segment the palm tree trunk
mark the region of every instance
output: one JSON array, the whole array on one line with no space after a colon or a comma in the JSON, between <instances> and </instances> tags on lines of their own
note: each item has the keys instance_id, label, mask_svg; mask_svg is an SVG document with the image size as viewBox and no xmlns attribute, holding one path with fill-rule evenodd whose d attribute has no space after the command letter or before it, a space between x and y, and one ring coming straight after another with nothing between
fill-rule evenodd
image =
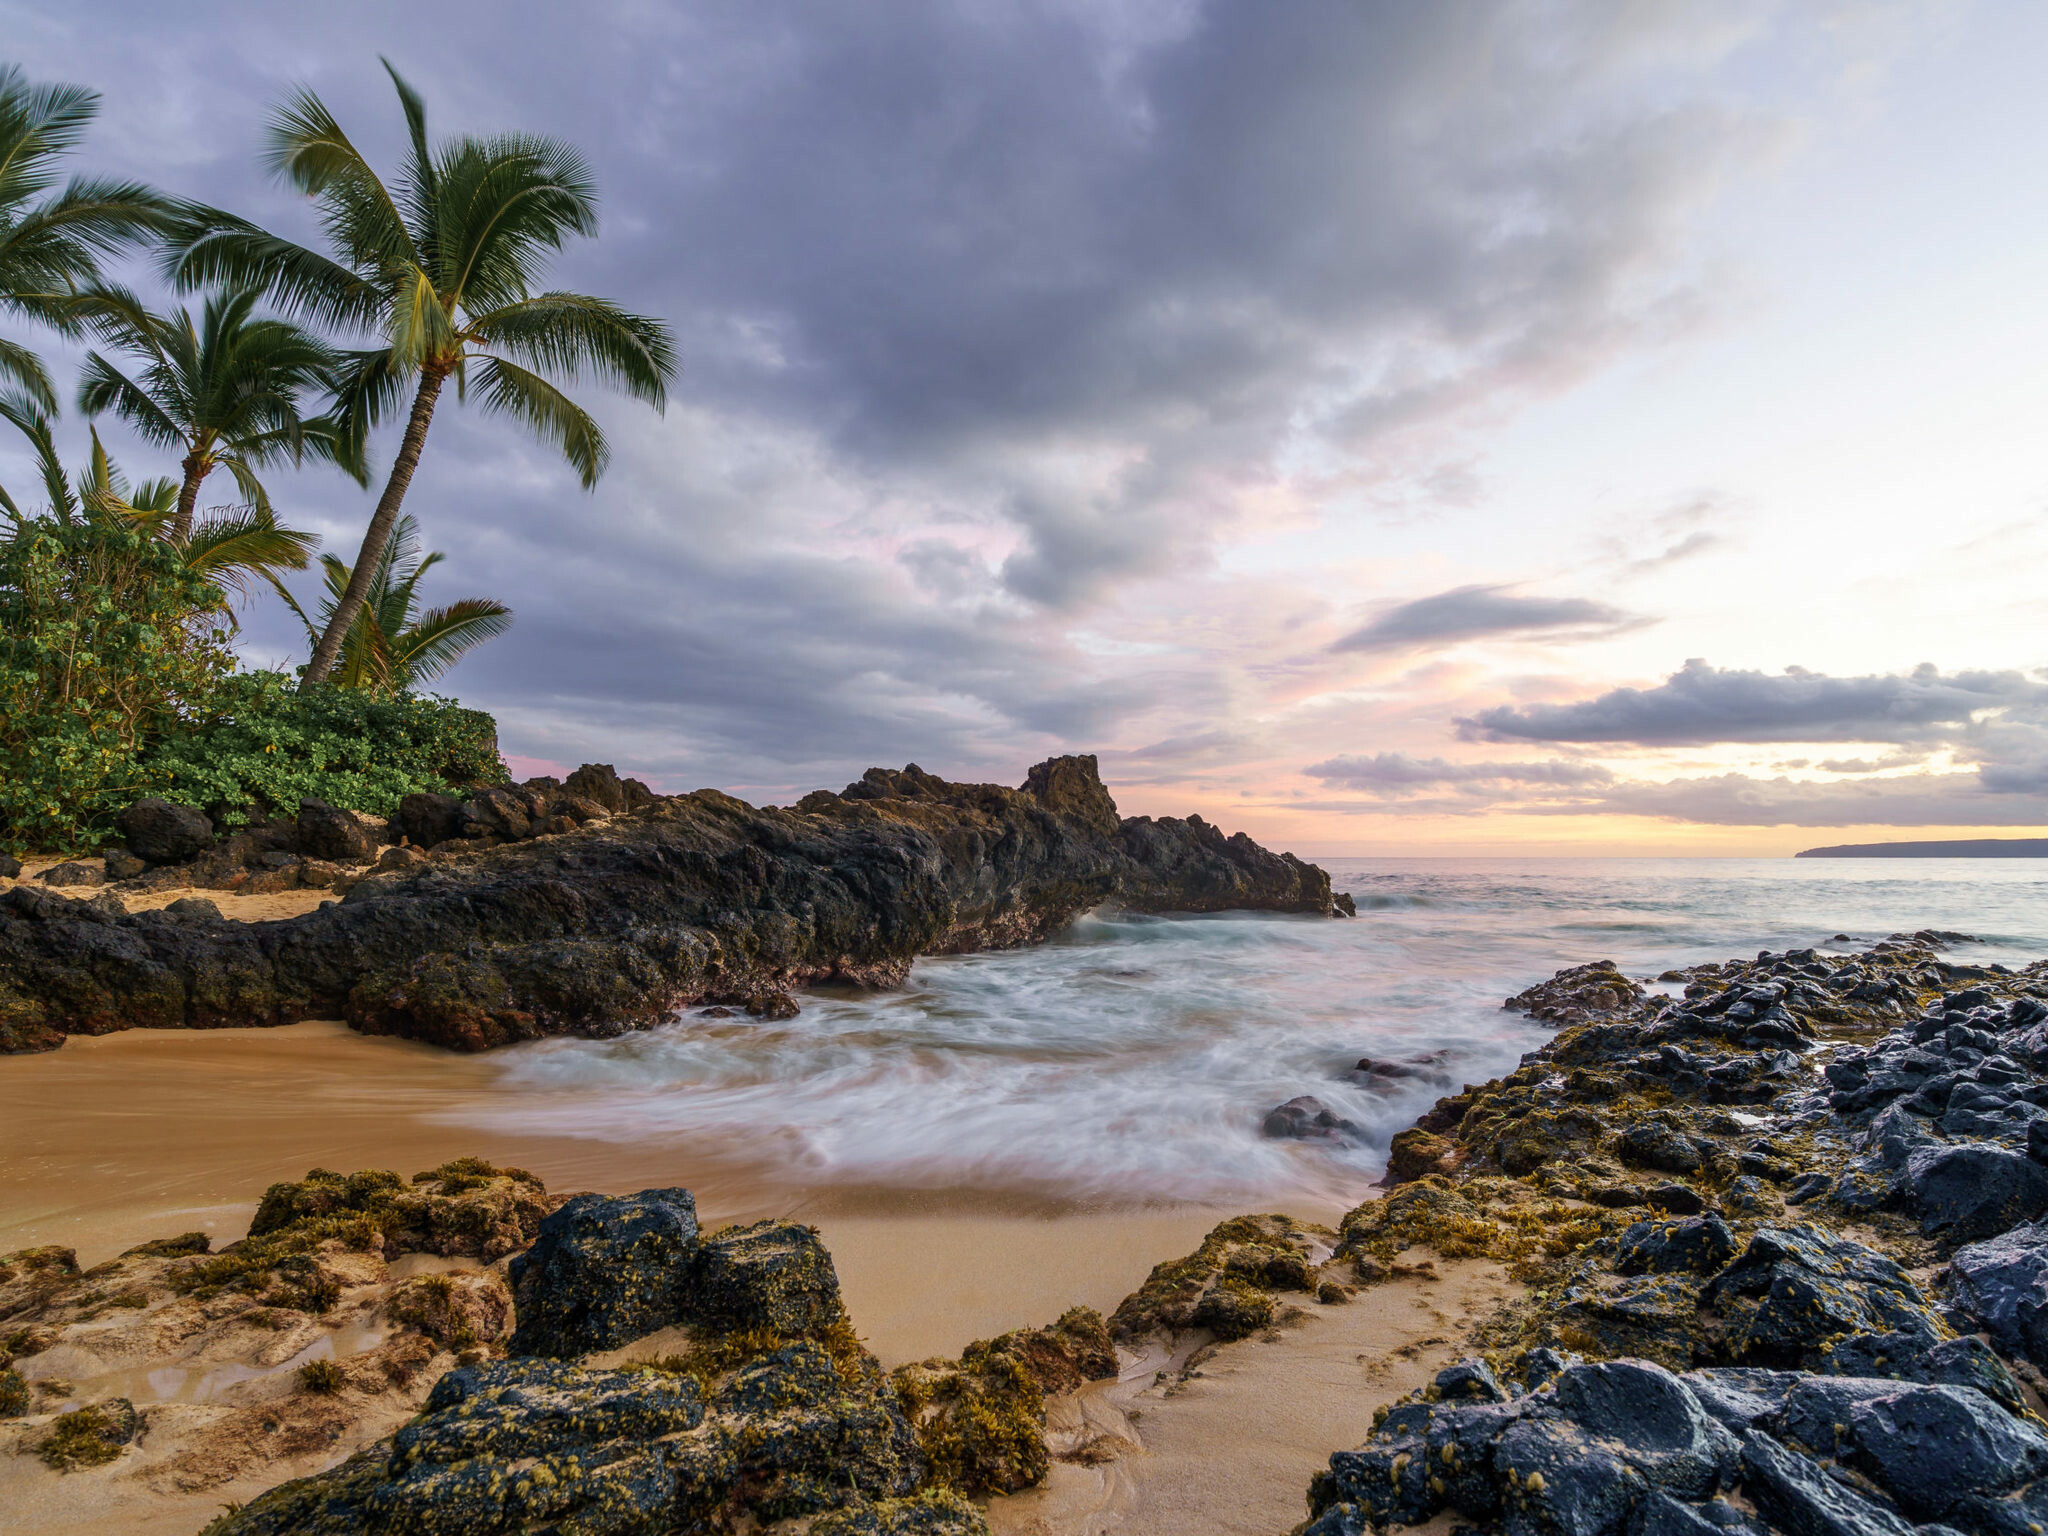
<instances>
[{"instance_id":1,"label":"palm tree trunk","mask_svg":"<svg viewBox=\"0 0 2048 1536\"><path fill-rule=\"evenodd\" d=\"M173 540L181 545L188 539L194 519L197 495L210 466L198 451L194 450L182 460L183 479L171 532Z\"/></svg>"},{"instance_id":2,"label":"palm tree trunk","mask_svg":"<svg viewBox=\"0 0 2048 1536\"><path fill-rule=\"evenodd\" d=\"M386 485L368 527L348 583L312 655L303 680L308 684L323 683L332 671L345 638L362 608L423 448L438 394L446 376L447 368L430 365L423 370L407 426Z\"/></svg>"}]
</instances>

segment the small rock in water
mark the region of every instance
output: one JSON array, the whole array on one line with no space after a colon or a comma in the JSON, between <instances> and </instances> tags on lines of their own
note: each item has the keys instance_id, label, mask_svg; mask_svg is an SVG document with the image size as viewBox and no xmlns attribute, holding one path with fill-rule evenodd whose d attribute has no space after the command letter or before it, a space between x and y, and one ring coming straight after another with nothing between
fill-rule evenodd
<instances>
[{"instance_id":1,"label":"small rock in water","mask_svg":"<svg viewBox=\"0 0 2048 1536\"><path fill-rule=\"evenodd\" d=\"M1269 1111L1262 1122L1262 1134L1279 1139L1326 1139L1351 1141L1362 1136L1362 1130L1353 1122L1339 1116L1318 1098L1303 1094Z\"/></svg>"}]
</instances>

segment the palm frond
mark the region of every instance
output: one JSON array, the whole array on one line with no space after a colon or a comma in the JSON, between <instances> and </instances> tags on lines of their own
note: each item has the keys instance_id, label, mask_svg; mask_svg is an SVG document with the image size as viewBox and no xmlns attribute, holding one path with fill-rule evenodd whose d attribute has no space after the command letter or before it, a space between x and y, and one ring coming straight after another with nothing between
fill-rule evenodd
<instances>
[{"instance_id":1,"label":"palm frond","mask_svg":"<svg viewBox=\"0 0 2048 1536\"><path fill-rule=\"evenodd\" d=\"M542 377L498 357L483 357L478 368L477 391L484 410L509 415L523 422L538 438L559 449L577 471L584 489L591 489L602 474L609 458L609 447L595 419Z\"/></svg>"},{"instance_id":2,"label":"palm frond","mask_svg":"<svg viewBox=\"0 0 2048 1536\"><path fill-rule=\"evenodd\" d=\"M0 382L20 391L43 410L54 413L58 404L53 387L41 360L31 349L5 338L0 338Z\"/></svg>"},{"instance_id":3,"label":"palm frond","mask_svg":"<svg viewBox=\"0 0 2048 1536\"><path fill-rule=\"evenodd\" d=\"M234 509L204 519L194 527L184 546L187 566L222 588L244 596L251 578L272 578L277 571L305 569L318 543L317 535L279 525L271 513L251 507Z\"/></svg>"},{"instance_id":4,"label":"palm frond","mask_svg":"<svg viewBox=\"0 0 2048 1536\"><path fill-rule=\"evenodd\" d=\"M530 367L575 380L587 371L599 380L662 409L667 383L677 368L673 343L660 321L631 313L610 300L553 290L472 318L470 330L484 345L497 348Z\"/></svg>"},{"instance_id":5,"label":"palm frond","mask_svg":"<svg viewBox=\"0 0 2048 1536\"><path fill-rule=\"evenodd\" d=\"M424 612L400 638L397 656L410 686L418 686L437 677L473 648L508 631L515 616L509 608L492 600L472 598Z\"/></svg>"}]
</instances>

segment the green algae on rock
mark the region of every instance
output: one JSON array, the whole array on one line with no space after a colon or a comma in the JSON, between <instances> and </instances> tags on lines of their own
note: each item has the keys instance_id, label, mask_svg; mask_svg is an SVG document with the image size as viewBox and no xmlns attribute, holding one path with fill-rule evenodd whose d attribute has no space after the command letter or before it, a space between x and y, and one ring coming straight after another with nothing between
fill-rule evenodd
<instances>
[{"instance_id":1,"label":"green algae on rock","mask_svg":"<svg viewBox=\"0 0 2048 1536\"><path fill-rule=\"evenodd\" d=\"M994 1339L971 1343L957 1360L934 1358L896 1368L890 1378L914 1427L933 1481L967 1494L1012 1493L1037 1484L1045 1477L1050 1459L1044 1436L1046 1396L1117 1374L1116 1352L1102 1317L1091 1309L1077 1306L1046 1328L1017 1330Z\"/></svg>"}]
</instances>

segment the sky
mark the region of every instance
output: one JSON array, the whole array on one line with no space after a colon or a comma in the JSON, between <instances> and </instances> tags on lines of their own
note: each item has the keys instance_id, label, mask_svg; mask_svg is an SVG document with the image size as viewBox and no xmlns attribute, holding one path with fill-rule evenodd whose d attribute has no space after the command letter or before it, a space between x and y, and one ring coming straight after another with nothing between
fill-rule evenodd
<instances>
[{"instance_id":1,"label":"sky","mask_svg":"<svg viewBox=\"0 0 2048 1536\"><path fill-rule=\"evenodd\" d=\"M1951 1L1053 0L349 5L0 3L7 53L34 77L94 85L106 99L80 168L135 175L315 241L311 210L260 170L265 113L294 85L317 90L375 164L395 166L403 127L380 54L425 94L435 135L523 129L568 138L591 160L603 198L599 237L564 250L549 279L667 319L682 363L664 412L581 385L615 449L596 491L506 422L444 407L407 502L440 564L427 598L498 597L518 616L442 685L495 715L515 769L608 761L672 792L708 785L771 804L909 760L951 778L1013 782L1048 754L1092 751L1125 813L1200 814L1304 854L1777 854L1828 842L2047 832L2048 276L2048 6ZM280 512L350 558L375 494L313 467L270 481ZM296 665L305 645L279 603L247 610L240 648L253 664ZM135 475L166 472L116 426L107 442ZM0 484L29 478L13 443L0 445Z\"/></svg>"}]
</instances>

